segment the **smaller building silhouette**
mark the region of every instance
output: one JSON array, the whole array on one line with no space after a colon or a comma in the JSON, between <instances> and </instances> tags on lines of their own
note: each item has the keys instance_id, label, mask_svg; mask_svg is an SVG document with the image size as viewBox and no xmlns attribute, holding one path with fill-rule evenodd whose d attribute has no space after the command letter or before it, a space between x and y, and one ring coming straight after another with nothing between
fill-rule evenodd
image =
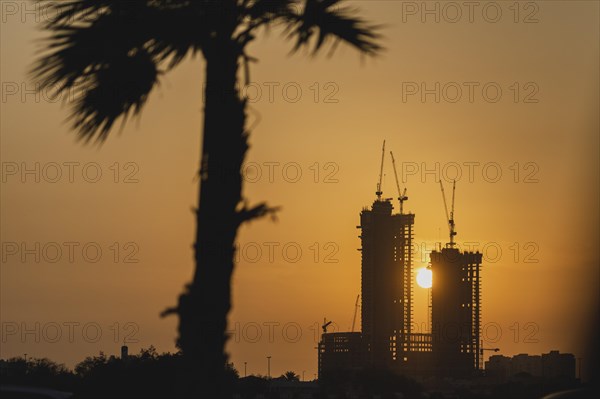
<instances>
[{"instance_id":1,"label":"smaller building silhouette","mask_svg":"<svg viewBox=\"0 0 600 399\"><path fill-rule=\"evenodd\" d=\"M359 370L365 367L368 353L367 345L360 332L336 332L332 333L323 333L318 347L319 353L319 362L318 366L319 378L325 378L333 373L355 370Z\"/></svg>"},{"instance_id":2,"label":"smaller building silhouette","mask_svg":"<svg viewBox=\"0 0 600 399\"><path fill-rule=\"evenodd\" d=\"M576 377L576 364L575 355L568 353L559 353L559 351L552 351L546 354L538 355L519 354L512 357L513 358L500 355L491 356L485 364L486 375L495 382L500 383L509 381L512 378L520 374L525 373L533 377L538 377L547 380L575 381Z\"/></svg>"},{"instance_id":3,"label":"smaller building silhouette","mask_svg":"<svg viewBox=\"0 0 600 399\"><path fill-rule=\"evenodd\" d=\"M526 373L532 376L542 376L542 358L540 355L536 355L518 354L513 357L511 361L511 369L510 374L515 375L521 373Z\"/></svg>"},{"instance_id":4,"label":"smaller building silhouette","mask_svg":"<svg viewBox=\"0 0 600 399\"><path fill-rule=\"evenodd\" d=\"M576 360L574 355L569 353L559 353L559 351L552 351L546 354L542 354L542 377L549 379L563 379L574 380L576 377Z\"/></svg>"}]
</instances>

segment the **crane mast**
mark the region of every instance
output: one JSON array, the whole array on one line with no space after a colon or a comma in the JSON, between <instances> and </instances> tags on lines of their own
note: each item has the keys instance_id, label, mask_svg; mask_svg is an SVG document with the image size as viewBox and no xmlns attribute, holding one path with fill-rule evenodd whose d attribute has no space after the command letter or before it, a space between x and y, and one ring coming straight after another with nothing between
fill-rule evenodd
<instances>
[{"instance_id":1,"label":"crane mast","mask_svg":"<svg viewBox=\"0 0 600 399\"><path fill-rule=\"evenodd\" d=\"M398 198L400 206L400 214L403 214L403 202L409 198L406 195L406 187L402 193L401 191L397 174L396 164L395 163L395 159L392 151L390 151L394 172L396 184L398 192L399 197Z\"/></svg>"},{"instance_id":2,"label":"crane mast","mask_svg":"<svg viewBox=\"0 0 600 399\"><path fill-rule=\"evenodd\" d=\"M385 146L385 139L383 142L382 153L381 164L380 168L379 181L378 181L376 194L379 201L381 200L381 195L383 194L382 189L383 168L384 164Z\"/></svg>"},{"instance_id":3,"label":"crane mast","mask_svg":"<svg viewBox=\"0 0 600 399\"><path fill-rule=\"evenodd\" d=\"M356 299L354 313L352 325L351 332L354 332L355 328L356 319L358 311L359 306L359 302L360 294L358 294Z\"/></svg>"},{"instance_id":4,"label":"crane mast","mask_svg":"<svg viewBox=\"0 0 600 399\"><path fill-rule=\"evenodd\" d=\"M455 247L454 237L457 233L455 230L454 214L455 186L455 181L453 181L452 201L451 206L451 210L449 214L448 210L445 193L442 181L440 180L440 185L446 214L446 218L448 223L449 228L450 242L446 245L451 248Z\"/></svg>"},{"instance_id":5,"label":"crane mast","mask_svg":"<svg viewBox=\"0 0 600 399\"><path fill-rule=\"evenodd\" d=\"M453 184L452 199L452 203L451 208L450 217L453 223L454 221L454 213L455 195L455 181L454 179Z\"/></svg>"}]
</instances>

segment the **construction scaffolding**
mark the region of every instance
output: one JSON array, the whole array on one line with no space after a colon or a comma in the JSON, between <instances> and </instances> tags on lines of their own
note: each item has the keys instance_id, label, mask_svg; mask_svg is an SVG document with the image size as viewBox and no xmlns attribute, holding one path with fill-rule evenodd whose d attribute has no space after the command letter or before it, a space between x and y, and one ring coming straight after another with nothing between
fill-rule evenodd
<instances>
[{"instance_id":1,"label":"construction scaffolding","mask_svg":"<svg viewBox=\"0 0 600 399\"><path fill-rule=\"evenodd\" d=\"M461 252L455 248L446 247L439 251L433 251L431 255L432 271L436 278L435 283L432 288L432 349L434 353L435 367L441 373L449 373L455 376L468 376L481 368L480 318L481 314L480 281L480 268L483 254L470 252Z\"/></svg>"},{"instance_id":2,"label":"construction scaffolding","mask_svg":"<svg viewBox=\"0 0 600 399\"><path fill-rule=\"evenodd\" d=\"M394 156L390 151L398 194L398 212L394 213L393 198L384 198L382 188L385 153L384 141L375 200L370 208L364 207L360 214L361 266L361 304L360 309L362 333L355 333L355 324L358 307L358 296L350 333L324 333L319 348L319 370L331 370L361 364L365 367L387 368L403 374L429 376L468 377L482 369L483 351L480 334L481 324L481 280L480 273L482 258L481 253L461 252L456 246L455 214L454 210L456 183L452 185L450 209L448 208L443 183L440 184L449 232L449 241L443 249L441 243L431 254L430 268L435 280L428 293L427 305L431 326L430 333L412 332L413 310L413 261L414 213L404 213L404 202L408 199L405 189L401 191Z\"/></svg>"}]
</instances>

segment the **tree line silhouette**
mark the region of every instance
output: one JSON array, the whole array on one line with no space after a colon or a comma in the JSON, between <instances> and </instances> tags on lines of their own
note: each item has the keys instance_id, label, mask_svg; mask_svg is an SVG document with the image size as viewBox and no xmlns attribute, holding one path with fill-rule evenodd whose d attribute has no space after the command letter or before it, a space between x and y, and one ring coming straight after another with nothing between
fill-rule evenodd
<instances>
[{"instance_id":1,"label":"tree line silhouette","mask_svg":"<svg viewBox=\"0 0 600 399\"><path fill-rule=\"evenodd\" d=\"M506 383L486 383L484 377L461 383L439 380L420 383L409 377L398 375L389 370L379 369L348 370L330 374L327 379L301 383L299 375L290 370L275 379L260 375L241 376L233 364L227 363L224 369L224 387L218 397L243 399L302 398L309 391L312 398L371 398L375 395L383 399L400 397L409 398L476 398L503 399L508 397L539 398L549 393L578 387L574 381L549 381L521 372ZM48 388L73 393L72 399L103 398L182 398L199 397L191 385L182 383L181 379L186 377L185 371L187 364L181 351L174 353L159 353L151 346L124 358L108 356L102 352L95 356L88 356L71 369L45 358L40 359L16 357L0 361L0 385L7 385Z\"/></svg>"},{"instance_id":2,"label":"tree line silhouette","mask_svg":"<svg viewBox=\"0 0 600 399\"><path fill-rule=\"evenodd\" d=\"M95 356L89 356L77 364L73 370L46 358L41 359L16 357L0 361L1 385L47 388L74 393L73 398L136 398L197 397L192 390L188 392L189 384L182 384L181 378L184 378L186 365L182 353L158 353L154 347L140 349L139 354L129 355L125 358L109 356L102 352ZM269 378L259 375L240 378L239 373L231 363L226 363L224 377L226 389L221 393L221 397L230 397L234 394L248 394L255 395L268 393ZM272 380L299 382L299 376L291 370Z\"/></svg>"}]
</instances>

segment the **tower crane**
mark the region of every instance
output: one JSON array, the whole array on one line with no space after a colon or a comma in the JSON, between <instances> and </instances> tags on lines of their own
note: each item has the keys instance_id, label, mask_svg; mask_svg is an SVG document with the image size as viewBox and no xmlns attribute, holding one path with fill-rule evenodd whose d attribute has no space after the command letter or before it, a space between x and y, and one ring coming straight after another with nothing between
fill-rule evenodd
<instances>
[{"instance_id":1,"label":"tower crane","mask_svg":"<svg viewBox=\"0 0 600 399\"><path fill-rule=\"evenodd\" d=\"M351 332L354 332L355 328L356 319L359 306L359 302L360 294L358 294L356 299L354 313L352 325Z\"/></svg>"},{"instance_id":2,"label":"tower crane","mask_svg":"<svg viewBox=\"0 0 600 399\"><path fill-rule=\"evenodd\" d=\"M484 351L486 351L499 352L500 348L481 348L480 351L482 357L484 353Z\"/></svg>"},{"instance_id":3,"label":"tower crane","mask_svg":"<svg viewBox=\"0 0 600 399\"><path fill-rule=\"evenodd\" d=\"M383 194L382 189L383 168L384 164L385 146L385 139L383 142L382 153L381 164L380 168L379 181L378 181L376 194L379 201L381 200L381 195Z\"/></svg>"},{"instance_id":4,"label":"tower crane","mask_svg":"<svg viewBox=\"0 0 600 399\"><path fill-rule=\"evenodd\" d=\"M480 343L480 354L482 358L484 354L484 351L497 352L501 351L500 350L500 348L485 348L483 345L483 340L481 340Z\"/></svg>"},{"instance_id":5,"label":"tower crane","mask_svg":"<svg viewBox=\"0 0 600 399\"><path fill-rule=\"evenodd\" d=\"M454 237L457 233L455 230L454 214L455 192L455 179L453 182L452 200L450 213L449 214L443 184L440 178L440 185L446 214L446 218L448 223L449 228L450 242L446 245L451 248L455 247Z\"/></svg>"},{"instance_id":6,"label":"tower crane","mask_svg":"<svg viewBox=\"0 0 600 399\"><path fill-rule=\"evenodd\" d=\"M406 187L405 187L403 192L401 192L399 183L395 161L392 150L390 152L391 158L393 166L395 178L396 183L399 197L398 198L400 206L400 214L403 214L403 202L409 198L406 195Z\"/></svg>"},{"instance_id":7,"label":"tower crane","mask_svg":"<svg viewBox=\"0 0 600 399\"><path fill-rule=\"evenodd\" d=\"M332 324L332 323L331 319L330 321L326 321L326 318L324 318L324 324L322 326L323 333L327 333L327 330L328 326Z\"/></svg>"},{"instance_id":8,"label":"tower crane","mask_svg":"<svg viewBox=\"0 0 600 399\"><path fill-rule=\"evenodd\" d=\"M488 348L484 347L483 342L483 340L480 341L479 349L478 364L478 368L481 367L482 363L483 363L484 351L497 352L501 351L500 350L500 348Z\"/></svg>"}]
</instances>

